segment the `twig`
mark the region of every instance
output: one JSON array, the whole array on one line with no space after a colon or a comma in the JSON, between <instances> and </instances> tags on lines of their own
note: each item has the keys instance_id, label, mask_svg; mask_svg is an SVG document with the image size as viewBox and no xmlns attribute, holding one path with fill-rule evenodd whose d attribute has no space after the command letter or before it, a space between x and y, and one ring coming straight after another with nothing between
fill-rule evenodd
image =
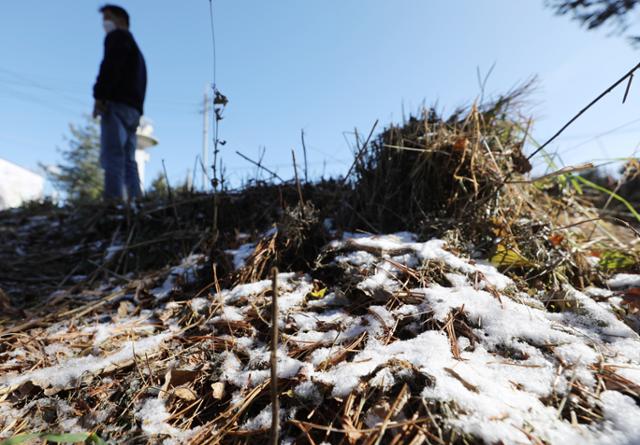
<instances>
[{"instance_id":1,"label":"twig","mask_svg":"<svg viewBox=\"0 0 640 445\"><path fill-rule=\"evenodd\" d=\"M368 146L371 139L379 121L377 119L373 125L367 138L365 142L356 155L352 164L347 173L343 179L342 183L345 184L347 181L353 170L359 161L364 152Z\"/></svg>"},{"instance_id":2,"label":"twig","mask_svg":"<svg viewBox=\"0 0 640 445\"><path fill-rule=\"evenodd\" d=\"M616 220L617 222L621 223L634 232L635 235L639 238L640 238L640 232L636 229L630 224L626 221L620 218L616 217L612 217L612 219Z\"/></svg>"},{"instance_id":3,"label":"twig","mask_svg":"<svg viewBox=\"0 0 640 445\"><path fill-rule=\"evenodd\" d=\"M271 319L271 393L272 411L271 434L271 445L277 445L279 440L279 404L278 393L277 370L278 327L278 285L277 281L278 275L278 269L274 267L272 270L272 296Z\"/></svg>"},{"instance_id":4,"label":"twig","mask_svg":"<svg viewBox=\"0 0 640 445\"><path fill-rule=\"evenodd\" d=\"M344 434L355 433L375 433L380 431L380 427L375 427L356 429L344 429L308 422L293 419L288 422L299 427L303 426L318 430L327 431L330 433L340 433ZM425 417L412 420L390 422L386 425L386 429L393 429L400 428L407 425L415 425L423 423L431 423L432 421L430 418Z\"/></svg>"},{"instance_id":5,"label":"twig","mask_svg":"<svg viewBox=\"0 0 640 445\"><path fill-rule=\"evenodd\" d=\"M111 275L115 277L123 280L127 282L133 281L129 278L128 278L109 269L105 266L89 259L87 261L91 264Z\"/></svg>"},{"instance_id":6,"label":"twig","mask_svg":"<svg viewBox=\"0 0 640 445\"><path fill-rule=\"evenodd\" d=\"M304 200L298 174L297 169L295 153L295 150L292 149L292 156L294 172L295 177L295 181L301 205L304 206Z\"/></svg>"},{"instance_id":7,"label":"twig","mask_svg":"<svg viewBox=\"0 0 640 445\"><path fill-rule=\"evenodd\" d=\"M590 162L573 166L569 166L561 168L554 172L529 180L519 180L509 181L506 183L515 184L529 184L538 182L566 174L575 173L583 171L592 169L594 168L594 164Z\"/></svg>"},{"instance_id":8,"label":"twig","mask_svg":"<svg viewBox=\"0 0 640 445\"><path fill-rule=\"evenodd\" d=\"M633 79L633 74L631 74L628 81L623 98L623 99L622 103L624 104L626 102L630 89Z\"/></svg>"},{"instance_id":9,"label":"twig","mask_svg":"<svg viewBox=\"0 0 640 445\"><path fill-rule=\"evenodd\" d=\"M398 411L402 409L402 407L406 402L408 398L409 388L407 384L405 383L393 404L386 415L378 433L378 437L374 445L380 445L383 438L386 430L390 423L392 417L396 415Z\"/></svg>"},{"instance_id":10,"label":"twig","mask_svg":"<svg viewBox=\"0 0 640 445\"><path fill-rule=\"evenodd\" d=\"M236 151L236 155L237 154L249 162L255 165L259 168L262 169L273 176L274 177L278 179L282 182L287 182L283 179L276 173L264 166L259 162L255 161L238 151Z\"/></svg>"},{"instance_id":11,"label":"twig","mask_svg":"<svg viewBox=\"0 0 640 445\"><path fill-rule=\"evenodd\" d=\"M304 130L301 130L301 138L303 151L304 159L304 169L305 183L308 183L308 167L307 152L304 134Z\"/></svg>"},{"instance_id":12,"label":"twig","mask_svg":"<svg viewBox=\"0 0 640 445\"><path fill-rule=\"evenodd\" d=\"M558 407L557 412L557 417L560 418L562 417L562 412L566 403L566 402L571 394L571 389L577 377L577 369L574 371L568 386L569 389L561 401Z\"/></svg>"},{"instance_id":13,"label":"twig","mask_svg":"<svg viewBox=\"0 0 640 445\"><path fill-rule=\"evenodd\" d=\"M552 142L589 109L627 79L633 76L634 72L640 69L640 63L638 63L624 75L605 90L582 109L564 125L550 138L539 147L530 155L527 158L528 161L545 148ZM625 95L626 100L626 96L627 92Z\"/></svg>"},{"instance_id":14,"label":"twig","mask_svg":"<svg viewBox=\"0 0 640 445\"><path fill-rule=\"evenodd\" d=\"M553 229L553 231L557 231L564 230L583 224L597 221L605 219L601 217L594 217L596 218L591 218L584 220L579 221L571 224L559 227Z\"/></svg>"},{"instance_id":15,"label":"twig","mask_svg":"<svg viewBox=\"0 0 640 445\"><path fill-rule=\"evenodd\" d=\"M213 210L212 227L213 231L212 242L214 244L218 241L219 235L219 229L218 225L219 217L219 193L217 189L218 188L214 188L213 195L213 203L214 207Z\"/></svg>"},{"instance_id":16,"label":"twig","mask_svg":"<svg viewBox=\"0 0 640 445\"><path fill-rule=\"evenodd\" d=\"M202 173L205 177L208 183L211 184L211 179L209 176L209 174L205 165L204 164L202 159L198 156L198 159L200 167L202 171Z\"/></svg>"},{"instance_id":17,"label":"twig","mask_svg":"<svg viewBox=\"0 0 640 445\"><path fill-rule=\"evenodd\" d=\"M583 108L566 123L552 136L541 145L530 155L525 159L529 161L535 156L543 150L558 137L588 110L614 89L627 79L633 76L634 72L640 69L640 63L638 63L620 78L600 94L587 105ZM514 171L511 169L500 183L495 187L495 191L479 203L483 204L489 201L495 197L499 192L509 181L513 175Z\"/></svg>"},{"instance_id":18,"label":"twig","mask_svg":"<svg viewBox=\"0 0 640 445\"><path fill-rule=\"evenodd\" d=\"M175 200L173 198L172 188L171 187L168 176L164 159L162 159L162 163L165 180L167 187L168 194L169 200L173 209L175 222L176 222L176 225L179 225L179 221L177 209L175 204Z\"/></svg>"}]
</instances>

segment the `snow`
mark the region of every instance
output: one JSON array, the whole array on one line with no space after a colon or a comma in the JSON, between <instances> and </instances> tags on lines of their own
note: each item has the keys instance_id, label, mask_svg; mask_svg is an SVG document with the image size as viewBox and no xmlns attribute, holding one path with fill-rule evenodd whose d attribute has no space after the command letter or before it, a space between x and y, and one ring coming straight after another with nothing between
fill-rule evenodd
<instances>
[{"instance_id":1,"label":"snow","mask_svg":"<svg viewBox=\"0 0 640 445\"><path fill-rule=\"evenodd\" d=\"M615 275L607 281L607 285L611 288L617 289L638 286L640 286L640 275L636 274L629 274L621 273Z\"/></svg>"},{"instance_id":2,"label":"snow","mask_svg":"<svg viewBox=\"0 0 640 445\"><path fill-rule=\"evenodd\" d=\"M243 298L246 298L252 295L260 294L269 290L272 286L272 280L264 280L258 282L239 285L230 290L223 290L222 294L225 304L232 304ZM287 276L284 273L279 275L280 280L286 280Z\"/></svg>"},{"instance_id":3,"label":"snow","mask_svg":"<svg viewBox=\"0 0 640 445\"><path fill-rule=\"evenodd\" d=\"M617 300L608 289L588 288L583 293L566 284L562 290L572 309L556 313L548 312L539 299L518 290L512 281L490 264L465 258L450 251L443 240L420 242L409 232L383 236L347 235L330 245L337 250L333 262L347 270L355 270L353 287L361 290L369 300L361 311L352 311L351 295L338 288L329 288L322 299L307 298L314 288L312 276L287 272L279 275L279 322L284 334L277 355L277 376L292 383L290 397L284 398L280 421L295 415L295 408L286 406L291 399L314 405L329 397L341 399L368 386L385 393L397 384L420 376L425 384L411 396L448 405L454 414L446 421L457 430L487 443L519 444L536 442L552 444L640 444L639 407L630 397L612 389L600 392L597 369L604 367L640 386L640 336L615 314ZM272 289L271 279L224 289L211 300L200 297L182 303L164 303L164 310L188 307L199 314L209 307L216 309L207 325L219 338L233 342L235 348L216 353L215 380L225 384L232 403L241 403L249 390L270 379L270 352L265 338L253 327L233 332L214 332L226 324L244 322L269 300L264 295ZM73 352L63 345L47 345L44 352L62 361L56 366L0 377L0 391L30 381L42 387L67 387L83 377L157 349L174 334L169 331L154 335L145 322L151 314L142 311L138 316L89 325L82 330L97 349L107 340L126 332L149 336L125 345L111 355L68 358ZM169 444L187 440L192 431L183 432L170 424L171 416L163 399L152 397L136 401L135 416L143 432L153 440L160 435L169 437ZM603 418L590 424L573 424L558 413L557 399L576 396L569 391L576 382L585 387L586 403L601 410ZM441 283L425 282L414 288L403 281L402 266L418 269L436 261L445 276ZM191 258L169 271L165 285L154 294L169 296L179 275L187 280L203 258ZM271 427L270 404L238 422L241 431L261 431ZM634 286L639 275L618 275L607 283L612 288ZM450 338L445 325L454 319L467 325ZM364 417L368 426L373 427L383 419L370 409ZM411 294L410 304L388 296L400 292ZM22 415L0 403L0 415ZM21 360L23 351L15 350L11 359ZM65 329L65 325L53 325L50 333ZM67 416L65 425L74 428L73 418ZM460 356L454 355L451 346L457 344ZM401 335L393 327L403 324ZM592 296L607 297L597 302Z\"/></svg>"},{"instance_id":4,"label":"snow","mask_svg":"<svg viewBox=\"0 0 640 445\"><path fill-rule=\"evenodd\" d=\"M196 272L198 268L206 259L205 255L193 254L184 259L181 264L172 268L163 283L162 286L152 289L151 292L157 299L162 300L170 296L172 292L176 289L178 280L181 279L184 284L188 284L193 283L196 279Z\"/></svg>"},{"instance_id":5,"label":"snow","mask_svg":"<svg viewBox=\"0 0 640 445\"><path fill-rule=\"evenodd\" d=\"M37 174L0 158L0 210L14 207L18 207L27 202L41 200L44 195L44 178Z\"/></svg>"},{"instance_id":6,"label":"snow","mask_svg":"<svg viewBox=\"0 0 640 445\"><path fill-rule=\"evenodd\" d=\"M163 441L163 445L183 443L196 433L198 429L186 430L180 430L167 423L171 416L167 411L164 401L159 398L147 398L144 402L138 409L135 414L136 419L140 421L143 432L150 436L166 435L173 439Z\"/></svg>"},{"instance_id":7,"label":"snow","mask_svg":"<svg viewBox=\"0 0 640 445\"><path fill-rule=\"evenodd\" d=\"M261 411L258 415L253 418L249 420L243 425L241 427L242 430L255 431L265 430L269 429L271 425L272 409L272 405L270 404Z\"/></svg>"},{"instance_id":8,"label":"snow","mask_svg":"<svg viewBox=\"0 0 640 445\"><path fill-rule=\"evenodd\" d=\"M70 359L56 366L43 368L16 375L0 376L0 393L30 381L35 385L45 388L63 389L78 382L86 374L94 374L102 371L110 367L133 359L135 355L147 354L158 348L162 343L171 337L171 333L164 333L145 338L127 344L116 352L105 357L97 357L93 355Z\"/></svg>"},{"instance_id":9,"label":"snow","mask_svg":"<svg viewBox=\"0 0 640 445\"><path fill-rule=\"evenodd\" d=\"M116 244L117 245L112 245L107 247L105 251L104 260L104 262L111 262L119 252L121 252L125 247L124 245Z\"/></svg>"},{"instance_id":10,"label":"snow","mask_svg":"<svg viewBox=\"0 0 640 445\"><path fill-rule=\"evenodd\" d=\"M225 253L231 255L233 259L234 268L237 269L244 267L246 261L251 255L256 247L255 243L247 243L242 245L237 249L226 250Z\"/></svg>"},{"instance_id":11,"label":"snow","mask_svg":"<svg viewBox=\"0 0 640 445\"><path fill-rule=\"evenodd\" d=\"M357 286L373 295L377 290L392 293L400 288L396 276L399 269L370 252L378 248L382 256L413 267L424 261L440 261L452 271L445 274L452 287L444 287L434 283L426 288L411 289L412 295L422 296L421 302L414 305L402 305L392 311L382 305L372 305L365 316L351 316L339 307L343 302L331 292L322 300L306 302L302 297L309 289L304 276L287 295L298 295L285 306L298 332L286 337L288 342L326 345L314 350L304 363L291 359L286 375L302 375L306 378L294 388L294 395L304 400L319 400L318 385L328 386L332 397L343 398L353 391L359 391L363 382L387 391L406 370L390 363L405 363L427 377L430 383L420 394L426 399L454 403L461 411L453 426L488 443L530 443L526 430L548 443L634 443L637 433L629 423L613 414L614 405L635 413L640 409L621 393L606 397L601 402L611 413L605 422L593 426L573 425L558 416L557 408L544 403L551 394L566 395L572 378L594 390L596 382L591 366L600 363L630 365L616 371L633 381L640 380L640 342L637 335L614 315L609 304L599 303L570 287L565 288L568 297L576 302L576 312L548 313L538 301L523 294L496 294L487 287L503 292L513 287L513 282L490 265L461 258L448 251L444 242L436 239L419 244L409 233L391 236L359 236L332 243L332 247L344 251L334 258L337 263L347 264L371 271ZM468 337L458 336L461 360L453 357L449 339L443 331L423 331L410 339L382 342L385 330L404 318L428 314L443 324L462 307L478 343L473 348ZM268 370L262 367L269 351L263 347L245 368L231 352L225 367L228 381L242 388L255 385L268 379ZM341 350L343 344L366 332L366 346L351 358L324 369L318 367ZM269 282L246 285L240 293L245 295L263 291ZM264 411L244 426L254 428L266 427L266 415ZM284 357L287 351L279 351L279 357Z\"/></svg>"},{"instance_id":12,"label":"snow","mask_svg":"<svg viewBox=\"0 0 640 445\"><path fill-rule=\"evenodd\" d=\"M189 300L189 304L191 308L194 312L199 313L203 312L211 303L208 299L200 297L199 297Z\"/></svg>"},{"instance_id":13,"label":"snow","mask_svg":"<svg viewBox=\"0 0 640 445\"><path fill-rule=\"evenodd\" d=\"M294 389L295 396L303 400L312 402L313 403L320 403L322 400L322 396L316 385L310 381L304 381L296 386Z\"/></svg>"},{"instance_id":14,"label":"snow","mask_svg":"<svg viewBox=\"0 0 640 445\"><path fill-rule=\"evenodd\" d=\"M107 323L100 323L96 322L86 326L82 329L82 333L93 334L93 345L95 351L104 343L121 335L140 334L152 334L156 328L148 321L152 316L151 311L143 310L137 317L127 317L119 318Z\"/></svg>"},{"instance_id":15,"label":"snow","mask_svg":"<svg viewBox=\"0 0 640 445\"><path fill-rule=\"evenodd\" d=\"M415 242L415 235L405 232L392 235L380 236L359 236L355 238L347 238L340 242L334 242L333 247L338 248L345 248L349 246L379 249L383 252L413 252L420 261L438 261L443 263L455 270L467 274L477 274L484 279L479 281L481 285L491 284L498 290L503 290L513 284L512 280L500 273L490 264L480 262L474 264L453 254L444 248L445 242L441 240L435 239L422 243ZM370 264L375 261L375 257L370 254L366 257L361 250L339 257L335 261L342 262L347 261L354 265L363 266L368 259ZM374 286L376 282L385 282L385 274L377 274L372 278L362 285L366 287ZM386 263L382 267L384 271L390 269ZM394 259L403 258L396 255ZM412 265L402 262L406 265Z\"/></svg>"},{"instance_id":16,"label":"snow","mask_svg":"<svg viewBox=\"0 0 640 445\"><path fill-rule=\"evenodd\" d=\"M234 322L235 321L244 321L244 316L241 310L235 307L231 306L225 306L222 310L222 316L218 318L222 319L221 320Z\"/></svg>"},{"instance_id":17,"label":"snow","mask_svg":"<svg viewBox=\"0 0 640 445\"><path fill-rule=\"evenodd\" d=\"M634 401L629 397L615 391L604 391L600 396L600 400L604 416L607 422L602 428L599 438L601 444L620 444L631 445L640 443L640 428L637 421L640 410Z\"/></svg>"},{"instance_id":18,"label":"snow","mask_svg":"<svg viewBox=\"0 0 640 445\"><path fill-rule=\"evenodd\" d=\"M221 368L221 379L238 387L253 387L262 383L270 377L270 370L266 361L262 360L253 360L251 365L264 367L266 369L253 369L247 370L243 368L242 364L233 352L225 352L222 354L223 360ZM287 379L295 377L298 373L305 365L298 360L288 357L286 349L278 354L277 367L277 374L279 378Z\"/></svg>"}]
</instances>

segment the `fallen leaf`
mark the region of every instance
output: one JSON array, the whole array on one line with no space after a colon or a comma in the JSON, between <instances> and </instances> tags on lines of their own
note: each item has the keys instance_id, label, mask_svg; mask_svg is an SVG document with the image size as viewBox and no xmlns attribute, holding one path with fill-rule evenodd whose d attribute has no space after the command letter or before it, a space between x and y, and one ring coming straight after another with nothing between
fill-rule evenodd
<instances>
[{"instance_id":1,"label":"fallen leaf","mask_svg":"<svg viewBox=\"0 0 640 445\"><path fill-rule=\"evenodd\" d=\"M133 312L134 308L133 304L131 302L127 301L121 301L118 307L117 311L119 318L123 318L130 314L129 313Z\"/></svg>"},{"instance_id":2,"label":"fallen leaf","mask_svg":"<svg viewBox=\"0 0 640 445\"><path fill-rule=\"evenodd\" d=\"M176 388L173 392L174 395L179 398L186 401L193 401L197 399L197 396L194 391L186 387L178 387L180 388Z\"/></svg>"},{"instance_id":3,"label":"fallen leaf","mask_svg":"<svg viewBox=\"0 0 640 445\"><path fill-rule=\"evenodd\" d=\"M559 246L564 240L564 236L560 234L554 234L549 237L549 239L550 243L555 247Z\"/></svg>"},{"instance_id":4,"label":"fallen leaf","mask_svg":"<svg viewBox=\"0 0 640 445\"><path fill-rule=\"evenodd\" d=\"M222 382L217 382L211 384L213 398L217 400L221 400L223 398L224 394L225 384Z\"/></svg>"},{"instance_id":5,"label":"fallen leaf","mask_svg":"<svg viewBox=\"0 0 640 445\"><path fill-rule=\"evenodd\" d=\"M192 382L200 375L199 371L187 370L181 370L173 368L170 368L165 375L165 381L161 389L161 398L166 398L170 393L170 388L175 388Z\"/></svg>"},{"instance_id":6,"label":"fallen leaf","mask_svg":"<svg viewBox=\"0 0 640 445\"><path fill-rule=\"evenodd\" d=\"M317 299L320 299L324 297L326 293L327 289L328 288L323 288L318 290L310 292L310 296Z\"/></svg>"},{"instance_id":7,"label":"fallen leaf","mask_svg":"<svg viewBox=\"0 0 640 445\"><path fill-rule=\"evenodd\" d=\"M496 266L530 266L532 263L523 256L516 248L512 248L508 247L501 243L496 246L496 250L495 254L491 257L491 263Z\"/></svg>"}]
</instances>

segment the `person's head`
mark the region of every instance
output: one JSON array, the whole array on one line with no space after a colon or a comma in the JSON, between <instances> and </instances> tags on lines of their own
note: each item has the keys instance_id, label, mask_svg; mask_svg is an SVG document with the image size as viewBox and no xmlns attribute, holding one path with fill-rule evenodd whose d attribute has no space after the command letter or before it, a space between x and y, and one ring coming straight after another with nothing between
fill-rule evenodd
<instances>
[{"instance_id":1,"label":"person's head","mask_svg":"<svg viewBox=\"0 0 640 445\"><path fill-rule=\"evenodd\" d=\"M118 5L106 4L99 9L99 11L103 16L103 24L106 32L109 32L115 29L129 29L130 21L129 16L126 10Z\"/></svg>"}]
</instances>

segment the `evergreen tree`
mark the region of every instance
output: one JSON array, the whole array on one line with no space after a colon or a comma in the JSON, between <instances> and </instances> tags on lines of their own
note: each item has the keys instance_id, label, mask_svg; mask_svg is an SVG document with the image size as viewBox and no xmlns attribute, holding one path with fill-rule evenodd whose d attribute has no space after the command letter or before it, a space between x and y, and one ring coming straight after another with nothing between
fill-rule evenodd
<instances>
[{"instance_id":1,"label":"evergreen tree","mask_svg":"<svg viewBox=\"0 0 640 445\"><path fill-rule=\"evenodd\" d=\"M59 150L64 161L53 168L47 168L47 174L50 180L58 190L64 193L66 200L74 203L95 201L101 199L103 188L103 173L99 163L100 147L99 129L96 121L87 116L85 122L81 124L69 124L70 136L67 137L68 149Z\"/></svg>"},{"instance_id":2,"label":"evergreen tree","mask_svg":"<svg viewBox=\"0 0 640 445\"><path fill-rule=\"evenodd\" d=\"M147 196L159 198L165 198L168 194L168 186L164 174L161 172L152 180L149 191L147 192Z\"/></svg>"},{"instance_id":3,"label":"evergreen tree","mask_svg":"<svg viewBox=\"0 0 640 445\"><path fill-rule=\"evenodd\" d=\"M558 15L564 15L569 14L573 19L578 21L588 29L597 29L607 24L615 33L623 33L627 31L630 24L629 19L632 11L640 5L640 0L547 0L547 5L554 9ZM640 36L631 36L632 43L640 43Z\"/></svg>"}]
</instances>

